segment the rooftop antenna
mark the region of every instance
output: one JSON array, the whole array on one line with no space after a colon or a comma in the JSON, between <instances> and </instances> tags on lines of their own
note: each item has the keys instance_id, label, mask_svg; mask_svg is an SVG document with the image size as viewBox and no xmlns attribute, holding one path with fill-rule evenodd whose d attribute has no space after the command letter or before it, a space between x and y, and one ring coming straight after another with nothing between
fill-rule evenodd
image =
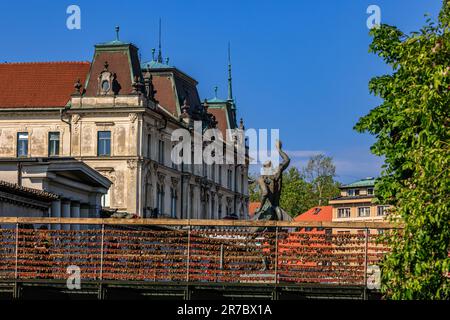
<instances>
[{"instance_id":1,"label":"rooftop antenna","mask_svg":"<svg viewBox=\"0 0 450 320\"><path fill-rule=\"evenodd\" d=\"M162 51L161 40L161 17L159 20L159 47L158 58L157 62L162 63L163 63Z\"/></svg>"},{"instance_id":2,"label":"rooftop antenna","mask_svg":"<svg viewBox=\"0 0 450 320\"><path fill-rule=\"evenodd\" d=\"M120 27L118 26L115 27L116 36L116 40L118 43L119 39L119 35Z\"/></svg>"},{"instance_id":3,"label":"rooftop antenna","mask_svg":"<svg viewBox=\"0 0 450 320\"><path fill-rule=\"evenodd\" d=\"M231 101L233 100L232 85L232 72L231 57L231 53L230 42L228 42L228 100Z\"/></svg>"},{"instance_id":4,"label":"rooftop antenna","mask_svg":"<svg viewBox=\"0 0 450 320\"><path fill-rule=\"evenodd\" d=\"M156 49L154 48L152 48L152 61L155 61L155 55Z\"/></svg>"}]
</instances>

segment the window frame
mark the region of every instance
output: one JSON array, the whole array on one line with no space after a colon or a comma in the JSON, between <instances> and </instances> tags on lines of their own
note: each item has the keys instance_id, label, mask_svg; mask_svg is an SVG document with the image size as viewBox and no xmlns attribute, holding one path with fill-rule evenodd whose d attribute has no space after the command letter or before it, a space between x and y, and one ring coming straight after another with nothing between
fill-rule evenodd
<instances>
[{"instance_id":1,"label":"window frame","mask_svg":"<svg viewBox=\"0 0 450 320\"><path fill-rule=\"evenodd\" d=\"M48 157L58 157L60 154L61 139L61 135L59 131L52 131L48 132ZM52 147L52 142L55 141L57 141L57 152L56 151L53 155L51 151ZM52 135L53 135L56 134L58 138L57 140L56 139L52 139Z\"/></svg>"},{"instance_id":2,"label":"window frame","mask_svg":"<svg viewBox=\"0 0 450 320\"><path fill-rule=\"evenodd\" d=\"M389 213L385 211L390 208L389 207L389 206L384 205L381 205L377 206L377 216L380 217L385 216ZM380 214L380 209L384 210L383 211L383 214Z\"/></svg>"},{"instance_id":3,"label":"window frame","mask_svg":"<svg viewBox=\"0 0 450 320\"><path fill-rule=\"evenodd\" d=\"M165 165L165 141L161 139L159 139L158 146L158 162L163 165Z\"/></svg>"},{"instance_id":4,"label":"window frame","mask_svg":"<svg viewBox=\"0 0 450 320\"><path fill-rule=\"evenodd\" d=\"M112 154L112 136L111 131L106 130L104 131L97 131L97 156L100 157L110 157ZM105 143L108 141L109 143L109 150L106 150L109 152L101 153L101 147L103 146L105 150L108 145L106 144L102 144ZM109 136L109 138L105 138L100 136L103 134L108 134Z\"/></svg>"},{"instance_id":5,"label":"window frame","mask_svg":"<svg viewBox=\"0 0 450 320\"><path fill-rule=\"evenodd\" d=\"M28 157L29 155L29 133L27 132L17 132L16 143L17 147L17 151L16 154L18 158ZM20 149L21 142L25 142L26 143L26 147L25 154L20 154L21 147ZM26 135L26 139L22 139L21 140L20 135Z\"/></svg>"},{"instance_id":6,"label":"window frame","mask_svg":"<svg viewBox=\"0 0 450 320\"><path fill-rule=\"evenodd\" d=\"M344 207L342 208L338 208L337 214L337 218L350 218L351 216L351 208L349 207ZM341 214L340 216L340 211L342 210L346 212L348 211L348 215L342 216Z\"/></svg>"},{"instance_id":7,"label":"window frame","mask_svg":"<svg viewBox=\"0 0 450 320\"><path fill-rule=\"evenodd\" d=\"M358 217L362 217L362 218L366 217L370 217L371 215L371 209L370 205L369 207L367 206L363 206L365 207L358 207L357 213ZM365 212L364 216L363 214L362 216L361 212ZM368 210L368 215L366 211L366 210L367 208Z\"/></svg>"}]
</instances>

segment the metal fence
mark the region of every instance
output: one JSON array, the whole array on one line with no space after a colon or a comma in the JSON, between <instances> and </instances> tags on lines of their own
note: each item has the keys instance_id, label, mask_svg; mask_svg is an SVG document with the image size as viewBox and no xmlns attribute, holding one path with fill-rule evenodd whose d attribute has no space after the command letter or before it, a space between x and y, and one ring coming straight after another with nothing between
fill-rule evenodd
<instances>
[{"instance_id":1,"label":"metal fence","mask_svg":"<svg viewBox=\"0 0 450 320\"><path fill-rule=\"evenodd\" d=\"M306 283L356 285L368 285L370 281L376 281L372 273L388 249L379 235L387 230L394 230L392 226L385 223L297 223L202 220L168 220L156 219L126 220L108 219L0 218L0 279L68 279L67 268L71 266L80 267L82 280L172 282L260 283L274 284L285 283Z\"/></svg>"}]
</instances>

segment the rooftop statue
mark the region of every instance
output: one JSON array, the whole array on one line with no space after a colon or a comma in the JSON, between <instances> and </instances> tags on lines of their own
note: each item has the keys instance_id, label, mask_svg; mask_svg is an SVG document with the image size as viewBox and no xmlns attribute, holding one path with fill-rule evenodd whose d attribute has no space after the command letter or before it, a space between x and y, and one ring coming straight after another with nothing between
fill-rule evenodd
<instances>
[{"instance_id":1,"label":"rooftop statue","mask_svg":"<svg viewBox=\"0 0 450 320\"><path fill-rule=\"evenodd\" d=\"M257 212L255 213L254 220L265 220L288 221L292 221L292 217L290 216L279 206L282 189L282 184L283 172L286 170L290 163L290 158L282 149L282 142L278 140L276 142L276 147L282 159L281 164L276 168L272 168L272 162L268 161L263 164L263 174L258 178L257 182L258 182L261 194L261 205Z\"/></svg>"}]
</instances>

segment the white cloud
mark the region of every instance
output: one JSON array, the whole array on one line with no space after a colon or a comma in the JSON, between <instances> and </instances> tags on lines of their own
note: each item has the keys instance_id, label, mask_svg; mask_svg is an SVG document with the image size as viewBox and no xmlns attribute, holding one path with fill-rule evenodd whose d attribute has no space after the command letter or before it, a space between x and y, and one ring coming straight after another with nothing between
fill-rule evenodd
<instances>
[{"instance_id":1,"label":"white cloud","mask_svg":"<svg viewBox=\"0 0 450 320\"><path fill-rule=\"evenodd\" d=\"M325 153L323 151L315 150L287 150L286 152L290 157L295 158L309 158L316 155Z\"/></svg>"}]
</instances>

